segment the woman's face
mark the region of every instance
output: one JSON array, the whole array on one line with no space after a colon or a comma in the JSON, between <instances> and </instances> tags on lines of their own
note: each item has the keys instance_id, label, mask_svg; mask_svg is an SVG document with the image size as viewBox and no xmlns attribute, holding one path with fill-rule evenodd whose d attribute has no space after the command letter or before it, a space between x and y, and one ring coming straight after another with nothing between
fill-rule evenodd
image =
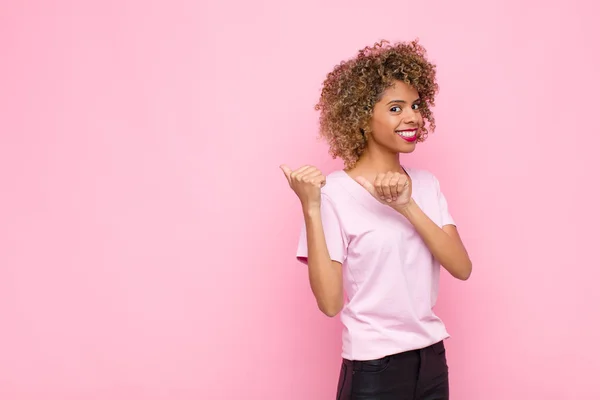
<instances>
[{"instance_id":1,"label":"woman's face","mask_svg":"<svg viewBox=\"0 0 600 400\"><path fill-rule=\"evenodd\" d=\"M367 146L377 146L389 151L396 153L409 153L415 150L416 142L423 124L423 119L419 110L420 100L417 90L401 81L395 81L394 85L385 90L380 100L375 104L372 117L370 123L370 139Z\"/></svg>"}]
</instances>

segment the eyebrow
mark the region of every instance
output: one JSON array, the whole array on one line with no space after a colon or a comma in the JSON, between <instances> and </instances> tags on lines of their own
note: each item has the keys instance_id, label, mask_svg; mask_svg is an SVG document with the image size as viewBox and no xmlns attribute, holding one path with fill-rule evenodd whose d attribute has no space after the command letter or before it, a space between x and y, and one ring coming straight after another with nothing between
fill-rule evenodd
<instances>
[{"instance_id":1,"label":"eyebrow","mask_svg":"<svg viewBox=\"0 0 600 400\"><path fill-rule=\"evenodd\" d=\"M393 100L387 103L387 105L394 103L401 103L405 104L406 102L405 100L401 100L397 99L399 100ZM420 102L421 102L421 100L420 98L413 101L413 104Z\"/></svg>"}]
</instances>

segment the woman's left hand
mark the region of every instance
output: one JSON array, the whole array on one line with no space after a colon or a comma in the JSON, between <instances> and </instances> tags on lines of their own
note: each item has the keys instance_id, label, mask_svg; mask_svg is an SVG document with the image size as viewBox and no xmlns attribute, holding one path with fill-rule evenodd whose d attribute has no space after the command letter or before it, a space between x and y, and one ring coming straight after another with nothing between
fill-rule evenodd
<instances>
[{"instance_id":1,"label":"woman's left hand","mask_svg":"<svg viewBox=\"0 0 600 400\"><path fill-rule=\"evenodd\" d=\"M410 178L405 174L398 172L379 173L372 183L363 177L357 177L356 181L360 184L376 199L383 204L388 205L394 208L401 208L408 205L412 197L412 190Z\"/></svg>"}]
</instances>

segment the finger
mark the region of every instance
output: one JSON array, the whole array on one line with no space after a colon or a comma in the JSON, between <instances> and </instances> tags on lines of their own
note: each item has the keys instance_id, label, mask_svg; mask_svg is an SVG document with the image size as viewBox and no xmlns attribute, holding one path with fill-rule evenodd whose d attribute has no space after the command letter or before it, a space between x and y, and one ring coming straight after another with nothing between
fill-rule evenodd
<instances>
[{"instance_id":1,"label":"finger","mask_svg":"<svg viewBox=\"0 0 600 400\"><path fill-rule=\"evenodd\" d=\"M397 187L398 193L399 195L408 189L410 184L410 180L406 176L402 176L398 182Z\"/></svg>"},{"instance_id":2,"label":"finger","mask_svg":"<svg viewBox=\"0 0 600 400\"><path fill-rule=\"evenodd\" d=\"M311 181L315 178L323 174L318 170L319 169L314 168L305 171L302 176L302 180L305 182L307 182Z\"/></svg>"},{"instance_id":3,"label":"finger","mask_svg":"<svg viewBox=\"0 0 600 400\"><path fill-rule=\"evenodd\" d=\"M399 183L399 187L408 187L406 186L410 185L410 179L405 175L403 175L400 180Z\"/></svg>"},{"instance_id":4,"label":"finger","mask_svg":"<svg viewBox=\"0 0 600 400\"><path fill-rule=\"evenodd\" d=\"M390 189L392 200L393 201L395 201L400 193L398 185L401 175L397 173L396 173L391 177L389 187L390 185Z\"/></svg>"},{"instance_id":5,"label":"finger","mask_svg":"<svg viewBox=\"0 0 600 400\"><path fill-rule=\"evenodd\" d=\"M392 197L390 187L390 181L394 173L388 172L385 176L382 182L382 191L386 201L391 202L392 201Z\"/></svg>"},{"instance_id":6,"label":"finger","mask_svg":"<svg viewBox=\"0 0 600 400\"><path fill-rule=\"evenodd\" d=\"M290 167L284 164L279 166L281 167L280 168L283 172L285 176L288 181L288 183L291 183L291 177L292 171Z\"/></svg>"},{"instance_id":7,"label":"finger","mask_svg":"<svg viewBox=\"0 0 600 400\"><path fill-rule=\"evenodd\" d=\"M366 189L369 193L375 197L379 197L379 195L376 189L373 184L363 177L359 176L354 179L358 182L358 183Z\"/></svg>"},{"instance_id":8,"label":"finger","mask_svg":"<svg viewBox=\"0 0 600 400\"><path fill-rule=\"evenodd\" d=\"M308 165L301 167L296 170L292 172L291 177L292 179L297 181L301 181L302 176L310 169L315 167L313 167Z\"/></svg>"},{"instance_id":9,"label":"finger","mask_svg":"<svg viewBox=\"0 0 600 400\"><path fill-rule=\"evenodd\" d=\"M386 199L385 198L382 188L382 181L385 176L384 174L378 174L375 179L373 185L377 195L376 197L378 197L382 200Z\"/></svg>"},{"instance_id":10,"label":"finger","mask_svg":"<svg viewBox=\"0 0 600 400\"><path fill-rule=\"evenodd\" d=\"M312 178L311 183L320 188L322 188L324 185L325 187L326 179L323 175L320 175Z\"/></svg>"}]
</instances>

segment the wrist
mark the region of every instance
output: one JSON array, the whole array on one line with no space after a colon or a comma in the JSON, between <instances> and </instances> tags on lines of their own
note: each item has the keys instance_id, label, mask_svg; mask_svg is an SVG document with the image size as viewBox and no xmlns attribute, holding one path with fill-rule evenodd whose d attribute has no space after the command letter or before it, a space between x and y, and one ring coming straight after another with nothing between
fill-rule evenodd
<instances>
[{"instance_id":1,"label":"wrist","mask_svg":"<svg viewBox=\"0 0 600 400\"><path fill-rule=\"evenodd\" d=\"M407 204L394 206L393 208L398 212L404 216L406 217L418 206L412 197L411 198Z\"/></svg>"},{"instance_id":2,"label":"wrist","mask_svg":"<svg viewBox=\"0 0 600 400\"><path fill-rule=\"evenodd\" d=\"M303 213L305 217L314 217L320 215L320 211L321 211L320 207L320 203L316 202L318 203L303 203L302 206Z\"/></svg>"}]
</instances>

